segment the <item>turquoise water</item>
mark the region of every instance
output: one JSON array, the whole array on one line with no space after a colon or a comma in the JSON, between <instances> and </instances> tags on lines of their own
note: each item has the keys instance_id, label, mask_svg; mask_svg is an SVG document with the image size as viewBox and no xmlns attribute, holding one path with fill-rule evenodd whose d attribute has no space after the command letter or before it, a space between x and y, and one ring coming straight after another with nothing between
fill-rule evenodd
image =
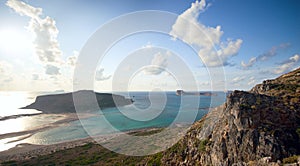
<instances>
[{"instance_id":1,"label":"turquoise water","mask_svg":"<svg viewBox=\"0 0 300 166\"><path fill-rule=\"evenodd\" d=\"M215 107L221 105L225 100L225 93L219 92L218 91L217 96L178 96L173 92L167 92L167 101L163 110L156 110L162 112L156 117L147 121L131 119L121 113L118 108L109 108L95 113L95 116L79 121L71 122L69 126L64 126L38 133L32 136L33 143L42 144L48 144L88 137L89 135L98 135L111 133L115 130L125 131L137 129L156 127L166 127L172 124L179 112L185 116L175 123L180 123L191 122L184 117L193 117L193 122L202 118L208 112L210 107ZM122 107L129 115L134 114L138 111L136 108L144 109L149 107L151 104L148 97L148 93L142 92L136 92L130 94L129 96L135 100L133 105ZM196 99L199 99L199 105L191 104L190 102ZM142 114L141 118L148 116L147 111ZM182 102L183 97L188 102ZM155 110L155 106L153 106L151 111ZM114 129L110 129L112 125ZM84 125L84 128L81 126Z\"/></svg>"},{"instance_id":2,"label":"turquoise water","mask_svg":"<svg viewBox=\"0 0 300 166\"><path fill-rule=\"evenodd\" d=\"M0 139L0 151L14 146L19 143L50 144L88 137L90 135L98 135L112 133L116 131L125 131L137 129L156 127L166 127L173 124L182 123L190 123L201 119L209 110L209 108L221 105L225 100L225 93L221 92L215 92L217 96L176 96L175 92L158 93L136 92L132 92L129 94L119 93L133 99L134 99L134 104L118 108L108 108L100 111L94 112L92 117L71 122L66 125L40 132L34 134L28 138L18 141L12 143L8 143ZM61 119L60 115L39 115L28 117L22 117L15 119L0 121L0 127L4 128L9 124L15 123L20 126L8 128L7 132L2 132L2 134L19 131L25 131L37 126L42 125L49 124ZM34 94L23 95L27 102L33 102L34 98ZM15 114L21 114L26 112L26 110L17 110ZM1 116L14 114L11 111L5 110L7 111ZM35 113L35 111L27 110L29 113ZM11 93L11 97L13 98L13 93ZM9 138L11 140L17 138ZM180 114L182 116L178 118Z\"/></svg>"}]
</instances>

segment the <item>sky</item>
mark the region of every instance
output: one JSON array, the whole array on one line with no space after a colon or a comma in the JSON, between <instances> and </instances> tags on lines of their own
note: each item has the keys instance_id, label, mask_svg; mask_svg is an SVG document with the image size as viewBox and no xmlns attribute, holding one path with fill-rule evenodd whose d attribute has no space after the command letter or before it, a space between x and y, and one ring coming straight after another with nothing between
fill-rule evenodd
<instances>
[{"instance_id":1,"label":"sky","mask_svg":"<svg viewBox=\"0 0 300 166\"><path fill-rule=\"evenodd\" d=\"M0 0L0 91L51 91L60 90L71 91L77 89L93 89L97 91L137 91L162 90L173 91L177 89L194 90L247 90L266 79L273 79L300 66L300 0L203 0L199 1L191 0L114 0L89 1L83 0L53 0L49 1L35 0ZM95 50L91 59L87 54L86 45L94 39L94 44L92 49L96 49L112 39L116 34L140 27L144 23L152 27L159 27L166 28L165 32L151 31L146 31L127 34L110 45L103 56ZM95 38L107 24L109 31L103 35ZM157 18L154 13L144 17L143 11L164 14ZM137 22L132 24L128 20L128 16L135 16ZM120 26L114 26L112 22L120 20Z\"/></svg>"}]
</instances>

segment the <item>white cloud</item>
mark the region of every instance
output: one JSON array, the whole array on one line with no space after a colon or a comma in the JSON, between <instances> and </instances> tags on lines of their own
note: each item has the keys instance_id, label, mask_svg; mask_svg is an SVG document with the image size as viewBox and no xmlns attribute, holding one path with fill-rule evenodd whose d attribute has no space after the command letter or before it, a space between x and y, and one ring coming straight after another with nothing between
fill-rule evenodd
<instances>
[{"instance_id":1,"label":"white cloud","mask_svg":"<svg viewBox=\"0 0 300 166\"><path fill-rule=\"evenodd\" d=\"M150 43L152 42L148 42L146 45L142 46L142 48L152 48L154 46Z\"/></svg>"},{"instance_id":2,"label":"white cloud","mask_svg":"<svg viewBox=\"0 0 300 166\"><path fill-rule=\"evenodd\" d=\"M38 18L42 13L42 9L40 8L36 8L29 5L21 1L17 0L8 0L6 3L6 5L10 7L15 10L15 12L19 13L21 16L26 15L24 16L28 16L32 18Z\"/></svg>"},{"instance_id":3,"label":"white cloud","mask_svg":"<svg viewBox=\"0 0 300 166\"><path fill-rule=\"evenodd\" d=\"M202 86L210 86L211 84L211 82L210 81L206 81L204 82L200 82L199 85Z\"/></svg>"},{"instance_id":4,"label":"white cloud","mask_svg":"<svg viewBox=\"0 0 300 166\"><path fill-rule=\"evenodd\" d=\"M247 64L243 61L242 60L241 64L243 68L248 68L253 66L257 60L257 58L256 57L252 57Z\"/></svg>"},{"instance_id":5,"label":"white cloud","mask_svg":"<svg viewBox=\"0 0 300 166\"><path fill-rule=\"evenodd\" d=\"M9 63L5 61L0 61L0 75L2 76L10 74L10 73L12 69L12 65Z\"/></svg>"},{"instance_id":6,"label":"white cloud","mask_svg":"<svg viewBox=\"0 0 300 166\"><path fill-rule=\"evenodd\" d=\"M189 9L188 9L178 17L175 23L172 27L170 34L175 38L179 38L188 44L198 46L199 50L198 54L207 66L219 66L231 64L228 61L231 57L237 54L240 48L242 43L241 39L234 40L228 39L224 42L221 42L221 38L224 32L221 30L221 26L211 27L206 26L198 22L198 18L201 12L205 11L207 7L205 0L204 0L194 2Z\"/></svg>"},{"instance_id":7,"label":"white cloud","mask_svg":"<svg viewBox=\"0 0 300 166\"><path fill-rule=\"evenodd\" d=\"M59 72L60 68L59 67L49 64L48 63L45 67L46 71L46 74L51 75L58 75L61 73Z\"/></svg>"},{"instance_id":8,"label":"white cloud","mask_svg":"<svg viewBox=\"0 0 300 166\"><path fill-rule=\"evenodd\" d=\"M4 83L8 83L13 81L13 78L10 76L3 80Z\"/></svg>"},{"instance_id":9,"label":"white cloud","mask_svg":"<svg viewBox=\"0 0 300 166\"><path fill-rule=\"evenodd\" d=\"M11 64L5 61L0 61L0 85L3 86L5 86L1 83L5 83L6 84L12 82L14 80L12 76L12 68L13 68Z\"/></svg>"},{"instance_id":10,"label":"white cloud","mask_svg":"<svg viewBox=\"0 0 300 166\"><path fill-rule=\"evenodd\" d=\"M280 74L285 72L292 68L299 60L300 58L299 54L295 54L295 55L291 57L287 60L279 64L281 65L277 67L273 72L275 74Z\"/></svg>"},{"instance_id":11,"label":"white cloud","mask_svg":"<svg viewBox=\"0 0 300 166\"><path fill-rule=\"evenodd\" d=\"M39 74L32 74L32 80L36 80L35 81L40 79L40 78Z\"/></svg>"},{"instance_id":12,"label":"white cloud","mask_svg":"<svg viewBox=\"0 0 300 166\"><path fill-rule=\"evenodd\" d=\"M68 57L67 56L66 64L71 66L75 66L76 64L79 53L80 52L74 51L73 50L73 55Z\"/></svg>"},{"instance_id":13,"label":"white cloud","mask_svg":"<svg viewBox=\"0 0 300 166\"><path fill-rule=\"evenodd\" d=\"M254 78L253 76L249 78L248 85L254 85L256 82L255 76Z\"/></svg>"},{"instance_id":14,"label":"white cloud","mask_svg":"<svg viewBox=\"0 0 300 166\"><path fill-rule=\"evenodd\" d=\"M146 68L145 67L145 71L144 69L145 74L152 75L158 75L165 71L166 66L167 68L168 62L168 58L171 54L171 53L167 51L165 54L163 54L160 52L159 52L156 54L154 56L151 62L151 66Z\"/></svg>"},{"instance_id":15,"label":"white cloud","mask_svg":"<svg viewBox=\"0 0 300 166\"><path fill-rule=\"evenodd\" d=\"M233 78L231 82L234 83L238 83L244 80L245 80L246 77L244 76L238 77L240 76Z\"/></svg>"},{"instance_id":16,"label":"white cloud","mask_svg":"<svg viewBox=\"0 0 300 166\"><path fill-rule=\"evenodd\" d=\"M0 73L1 75L5 73L5 68L4 64L1 63L4 63L0 61Z\"/></svg>"},{"instance_id":17,"label":"white cloud","mask_svg":"<svg viewBox=\"0 0 300 166\"><path fill-rule=\"evenodd\" d=\"M59 47L59 44L57 40L58 30L53 19L47 16L45 19L31 19L29 27L30 31L32 31L35 35L35 39L33 43L35 46L36 53L38 56L41 62L52 62L61 63L61 57L62 53Z\"/></svg>"},{"instance_id":18,"label":"white cloud","mask_svg":"<svg viewBox=\"0 0 300 166\"><path fill-rule=\"evenodd\" d=\"M246 63L243 61L241 62L241 66L245 69L247 69L253 66L256 62L261 61L265 61L272 57L277 55L279 50L282 50L287 48L291 45L288 43L283 43L277 46L274 46L269 50L268 51L263 53L264 54L261 54L256 57L252 57L249 61L250 62Z\"/></svg>"},{"instance_id":19,"label":"white cloud","mask_svg":"<svg viewBox=\"0 0 300 166\"><path fill-rule=\"evenodd\" d=\"M110 76L112 75L109 75L105 76L104 74L104 70L105 69L101 68L100 69L96 71L95 76L96 81L102 81L107 80L112 77Z\"/></svg>"},{"instance_id":20,"label":"white cloud","mask_svg":"<svg viewBox=\"0 0 300 166\"><path fill-rule=\"evenodd\" d=\"M289 62L298 62L300 58L300 56L297 54L296 54L292 57L290 57Z\"/></svg>"},{"instance_id":21,"label":"white cloud","mask_svg":"<svg viewBox=\"0 0 300 166\"><path fill-rule=\"evenodd\" d=\"M59 32L56 26L55 20L54 20L48 16L44 18L42 17L43 13L41 8L36 8L21 1L17 0L8 0L5 4L18 13L22 16L24 15L30 17L29 25L27 28L35 35L35 39L33 42L35 49L36 54L41 62L45 65L46 70L46 74L52 73L54 72L49 72L49 66L55 66L59 70L58 66L64 62L61 60L62 52L59 47L59 44L57 40L57 36ZM59 72L54 73L60 73Z\"/></svg>"}]
</instances>

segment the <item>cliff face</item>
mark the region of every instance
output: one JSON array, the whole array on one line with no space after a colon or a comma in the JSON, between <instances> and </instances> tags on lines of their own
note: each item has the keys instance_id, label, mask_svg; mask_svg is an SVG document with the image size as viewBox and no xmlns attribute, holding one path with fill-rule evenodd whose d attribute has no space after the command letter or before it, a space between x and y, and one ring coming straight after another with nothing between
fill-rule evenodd
<instances>
[{"instance_id":1,"label":"cliff face","mask_svg":"<svg viewBox=\"0 0 300 166\"><path fill-rule=\"evenodd\" d=\"M77 101L77 106L83 111L94 111L98 109L98 106L92 106L95 105L91 102L94 97L96 97L96 99L100 108L102 109L110 107L120 106L132 104L132 100L131 99L127 99L123 96L113 94L105 93L97 93L92 91L86 90L81 90L83 91L78 91L73 93L69 93L49 95L39 96L36 98L35 102L27 106L22 108L23 109L36 109L41 111L44 113L76 113L76 112L73 99L73 95L76 95Z\"/></svg>"},{"instance_id":2,"label":"cliff face","mask_svg":"<svg viewBox=\"0 0 300 166\"><path fill-rule=\"evenodd\" d=\"M199 122L195 123L185 137L174 146L165 152L161 161L166 165L243 165L264 163L268 161L275 161L294 155L300 155L300 84L300 68L273 80L266 81L258 85L248 92L240 91L235 91L228 96L225 104L220 107L213 110Z\"/></svg>"}]
</instances>

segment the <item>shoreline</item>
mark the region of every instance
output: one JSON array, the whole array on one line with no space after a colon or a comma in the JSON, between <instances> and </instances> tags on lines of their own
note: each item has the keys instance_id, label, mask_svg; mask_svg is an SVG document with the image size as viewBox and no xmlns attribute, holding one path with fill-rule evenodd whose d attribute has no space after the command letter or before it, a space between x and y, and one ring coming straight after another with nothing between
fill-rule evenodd
<instances>
[{"instance_id":1,"label":"shoreline","mask_svg":"<svg viewBox=\"0 0 300 166\"><path fill-rule=\"evenodd\" d=\"M70 149L84 145L90 143L99 144L95 140L100 140L106 141L106 140L115 138L119 135L123 133L134 135L140 135L158 132L164 129L166 127L148 127L144 128L135 129L114 133L100 135L93 138L89 136L84 138L80 138L72 140L66 140L62 142L54 143L55 144L42 145L26 143L20 143L13 147L9 149L0 152L0 164L7 161L21 161L33 158L40 156L48 155L61 150ZM78 115L75 113L64 113L60 114L63 118L46 125L41 126L28 130L18 132L8 133L0 135L0 140L5 138L22 137L12 142L17 142L25 139L37 133L41 132L58 127L63 125L67 125L71 122L78 120L78 116L82 118L88 118L96 114L91 113L81 114L83 115ZM212 109L214 107L209 107L208 110ZM44 114L38 114L39 116ZM49 115L48 113L43 115ZM52 115L58 115L57 113Z\"/></svg>"},{"instance_id":2,"label":"shoreline","mask_svg":"<svg viewBox=\"0 0 300 166\"><path fill-rule=\"evenodd\" d=\"M90 143L98 144L97 141L106 141L106 140L115 138L122 133L113 133L111 134L100 135L94 138L90 137L82 138L74 140L71 140L53 144L45 145L39 145L35 144L23 143L19 144L14 147L7 150L3 151L0 152L0 165L2 162L13 161L20 161L33 158L39 156L48 155L61 150L69 149L84 145ZM159 131L165 128L150 127L152 128L133 129L135 130L124 131L124 133L129 134L134 134L132 135L143 133Z\"/></svg>"},{"instance_id":3,"label":"shoreline","mask_svg":"<svg viewBox=\"0 0 300 166\"><path fill-rule=\"evenodd\" d=\"M93 138L89 136L84 138L80 138L72 140L68 140L61 142L46 145L42 145L27 143L20 143L11 148L0 152L0 166L2 162L15 160L18 161L29 159L35 157L52 154L57 151L73 148L84 145L90 143L99 144L95 141L105 141L109 139L114 139L120 134L124 133L137 136L152 133L158 132L164 129L166 127L147 127L143 128L135 129L114 133L105 134L94 137ZM0 140L3 139L17 137L22 137L11 142L17 142L25 139L37 133L41 132L58 127L62 125L68 125L68 123L78 120L78 115L73 113L65 113L60 115L64 117L64 118L53 122L47 125L42 126L29 130L4 134L0 135ZM84 114L80 116L87 118L95 114ZM178 124L179 126L185 124Z\"/></svg>"}]
</instances>

